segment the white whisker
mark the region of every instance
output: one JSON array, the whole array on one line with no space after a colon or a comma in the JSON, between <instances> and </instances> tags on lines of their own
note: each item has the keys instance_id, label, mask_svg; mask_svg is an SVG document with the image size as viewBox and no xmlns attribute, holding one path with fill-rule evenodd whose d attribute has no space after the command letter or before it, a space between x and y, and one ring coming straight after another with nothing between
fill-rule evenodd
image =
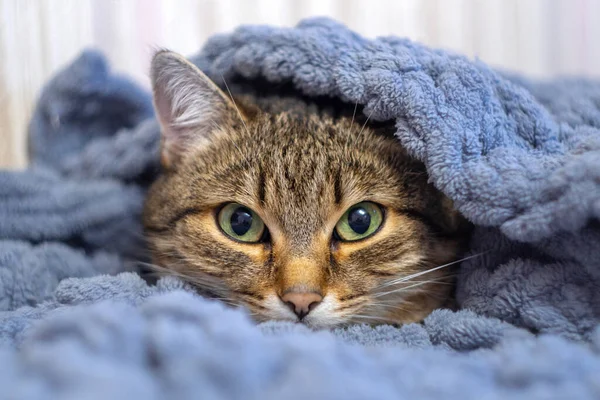
<instances>
[{"instance_id":1,"label":"white whisker","mask_svg":"<svg viewBox=\"0 0 600 400\"><path fill-rule=\"evenodd\" d=\"M397 324L397 321L387 318L374 316L362 315L351 315L349 318L350 322L351 321L355 319L369 321L375 322L373 321L379 321L384 322L390 324Z\"/></svg>"},{"instance_id":2,"label":"white whisker","mask_svg":"<svg viewBox=\"0 0 600 400\"><path fill-rule=\"evenodd\" d=\"M483 252L477 254L460 259L449 263L434 267L424 271L405 276L401 278L390 281L383 284L376 289L378 289L400 283L403 283L417 277L445 268L456 264L473 258L478 257L486 253L487 252Z\"/></svg>"},{"instance_id":3,"label":"white whisker","mask_svg":"<svg viewBox=\"0 0 600 400\"><path fill-rule=\"evenodd\" d=\"M354 121L356 114L358 103L358 99L355 104L355 105L352 117L351 124L351 126L354 122Z\"/></svg>"},{"instance_id":4,"label":"white whisker","mask_svg":"<svg viewBox=\"0 0 600 400\"><path fill-rule=\"evenodd\" d=\"M230 98L243 125L244 126L247 133L250 134L249 130L243 117L234 99L227 83L223 75L224 74L220 74L227 91Z\"/></svg>"},{"instance_id":5,"label":"white whisker","mask_svg":"<svg viewBox=\"0 0 600 400\"><path fill-rule=\"evenodd\" d=\"M360 131L357 136L357 139L360 138L360 137L371 117L374 111L374 109L373 109L370 114L369 114L362 127Z\"/></svg>"},{"instance_id":6,"label":"white whisker","mask_svg":"<svg viewBox=\"0 0 600 400\"><path fill-rule=\"evenodd\" d=\"M154 264L140 261L136 261L137 265L145 266L151 269L153 273L159 276L174 276L197 287L197 288L207 292L206 294L212 298L216 298L232 300L229 294L229 290L220 279L205 273L198 271L193 275L183 273L175 268L169 268ZM175 267L181 264L177 263L173 263L171 267Z\"/></svg>"},{"instance_id":7,"label":"white whisker","mask_svg":"<svg viewBox=\"0 0 600 400\"><path fill-rule=\"evenodd\" d=\"M420 281L422 282L412 284L408 286L395 289L387 292L379 293L374 294L373 297L376 298L384 296L395 293L400 292L408 291L409 289L418 287L423 286L430 283L435 283L435 281Z\"/></svg>"},{"instance_id":8,"label":"white whisker","mask_svg":"<svg viewBox=\"0 0 600 400\"><path fill-rule=\"evenodd\" d=\"M354 125L354 122L357 110L358 103L358 99L355 104L355 105L351 121L350 127L347 138L346 137L345 148L348 148L352 134L353 129Z\"/></svg>"},{"instance_id":9,"label":"white whisker","mask_svg":"<svg viewBox=\"0 0 600 400\"><path fill-rule=\"evenodd\" d=\"M221 77L226 88L228 94L235 108L239 118L243 125L245 129L247 134L250 136L250 132L238 106L237 105L234 98L224 77L222 73L221 72ZM230 141L236 148L240 153L240 154L245 161L247 159L247 157L241 150L234 141Z\"/></svg>"},{"instance_id":10,"label":"white whisker","mask_svg":"<svg viewBox=\"0 0 600 400\"><path fill-rule=\"evenodd\" d=\"M408 311L408 309L397 304L389 304L381 302L377 302L375 303L371 303L365 306L363 309L374 308L379 308L379 307L391 309L396 310Z\"/></svg>"}]
</instances>

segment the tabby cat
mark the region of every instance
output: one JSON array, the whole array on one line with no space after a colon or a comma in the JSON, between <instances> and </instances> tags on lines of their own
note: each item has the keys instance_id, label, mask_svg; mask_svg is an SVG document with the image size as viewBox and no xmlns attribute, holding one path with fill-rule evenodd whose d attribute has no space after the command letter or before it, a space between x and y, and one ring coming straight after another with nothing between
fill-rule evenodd
<instances>
[{"instance_id":1,"label":"tabby cat","mask_svg":"<svg viewBox=\"0 0 600 400\"><path fill-rule=\"evenodd\" d=\"M149 190L144 212L144 227L156 268L182 277L197 286L199 291L234 305L244 305L257 321L282 320L301 322L311 327L324 328L353 323L403 323L421 320L434 309L446 304L452 293L452 268L438 268L457 261L468 230L465 222L452 207L452 203L429 183L424 166L408 156L393 135L346 117L333 118L320 115L297 116L287 112L269 113L220 89L195 66L173 52L160 51L153 58L151 72L155 108L162 128L161 159L165 171Z\"/></svg>"}]
</instances>

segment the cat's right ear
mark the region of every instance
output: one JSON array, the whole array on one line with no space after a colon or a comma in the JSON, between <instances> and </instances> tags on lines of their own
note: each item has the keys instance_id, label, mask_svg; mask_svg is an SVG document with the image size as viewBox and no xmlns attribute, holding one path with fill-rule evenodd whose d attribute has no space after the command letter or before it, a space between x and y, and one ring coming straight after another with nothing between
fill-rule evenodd
<instances>
[{"instance_id":1,"label":"cat's right ear","mask_svg":"<svg viewBox=\"0 0 600 400\"><path fill-rule=\"evenodd\" d=\"M209 141L214 130L217 129L235 114L235 106L227 96L202 72L194 65L178 54L170 51L160 51L154 55L151 65L151 76L154 105L162 130L161 149L161 162L167 169L175 165L185 153L204 145Z\"/></svg>"}]
</instances>

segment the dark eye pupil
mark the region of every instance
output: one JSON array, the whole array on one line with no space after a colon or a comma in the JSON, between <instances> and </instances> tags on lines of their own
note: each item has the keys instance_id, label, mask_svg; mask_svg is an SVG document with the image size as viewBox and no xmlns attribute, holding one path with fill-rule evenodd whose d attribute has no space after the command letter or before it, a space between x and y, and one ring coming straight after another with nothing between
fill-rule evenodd
<instances>
[{"instance_id":1,"label":"dark eye pupil","mask_svg":"<svg viewBox=\"0 0 600 400\"><path fill-rule=\"evenodd\" d=\"M348 224L353 231L359 234L363 234L369 229L371 222L371 216L364 208L360 207L350 211L348 215Z\"/></svg>"},{"instance_id":2,"label":"dark eye pupil","mask_svg":"<svg viewBox=\"0 0 600 400\"><path fill-rule=\"evenodd\" d=\"M247 208L241 207L235 210L232 215L230 221L232 230L236 235L241 236L247 233L250 229L252 225L252 214Z\"/></svg>"}]
</instances>

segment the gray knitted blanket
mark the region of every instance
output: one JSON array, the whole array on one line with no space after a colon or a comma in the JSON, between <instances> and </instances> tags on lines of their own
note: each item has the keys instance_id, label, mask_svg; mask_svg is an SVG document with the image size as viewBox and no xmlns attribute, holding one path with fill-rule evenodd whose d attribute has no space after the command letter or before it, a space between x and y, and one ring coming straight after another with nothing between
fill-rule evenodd
<instances>
[{"instance_id":1,"label":"gray knitted blanket","mask_svg":"<svg viewBox=\"0 0 600 400\"><path fill-rule=\"evenodd\" d=\"M157 151L158 130L148 94L127 79L111 73L102 54L88 51L46 84L29 127L31 166L25 171L0 171L0 399L173 399L177 398L304 399L482 399L600 399L600 83L576 79L540 83L496 72L481 63L394 37L369 40L328 19L309 19L294 28L243 27L230 34L213 36L193 61L218 83L223 75L234 91L256 95L285 86L288 97L344 102L377 121L395 121L398 140L427 166L432 183L454 200L459 210L478 226L471 242L471 254L486 253L461 264L457 295L462 311L437 310L421 324L373 327L361 325L325 332L312 332L300 325L273 322L255 326L244 313L199 296L175 278L163 278L152 286L137 275L134 261L146 259L139 218L145 190L158 172Z\"/></svg>"}]
</instances>

